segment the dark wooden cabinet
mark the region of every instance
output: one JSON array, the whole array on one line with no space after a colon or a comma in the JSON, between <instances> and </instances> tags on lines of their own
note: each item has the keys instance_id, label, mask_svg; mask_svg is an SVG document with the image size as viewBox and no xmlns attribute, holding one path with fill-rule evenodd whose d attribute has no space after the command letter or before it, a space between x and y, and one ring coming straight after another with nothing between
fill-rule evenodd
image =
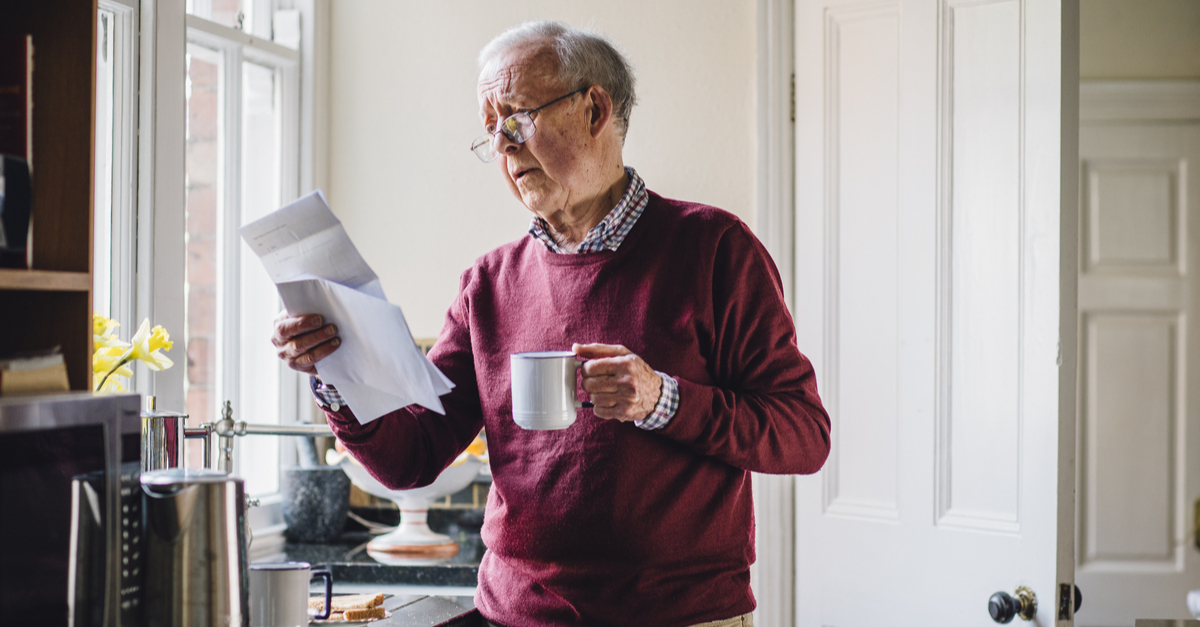
<instances>
[{"instance_id":1,"label":"dark wooden cabinet","mask_svg":"<svg viewBox=\"0 0 1200 627\"><path fill-rule=\"evenodd\" d=\"M0 354L62 346L72 390L87 390L91 387L92 229L95 159L95 66L97 19L97 0L0 0L0 34L33 35L33 106L32 175L33 179L32 270L0 269Z\"/></svg>"}]
</instances>

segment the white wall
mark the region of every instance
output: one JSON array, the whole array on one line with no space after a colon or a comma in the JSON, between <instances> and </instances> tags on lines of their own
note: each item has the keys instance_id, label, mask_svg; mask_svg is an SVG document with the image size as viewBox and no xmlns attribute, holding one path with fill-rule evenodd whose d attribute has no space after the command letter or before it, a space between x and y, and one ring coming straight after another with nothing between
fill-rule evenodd
<instances>
[{"instance_id":1,"label":"white wall","mask_svg":"<svg viewBox=\"0 0 1200 627\"><path fill-rule=\"evenodd\" d=\"M1195 0L1082 0L1080 7L1080 77L1085 80L1144 79L1200 79L1200 3Z\"/></svg>"},{"instance_id":2,"label":"white wall","mask_svg":"<svg viewBox=\"0 0 1200 627\"><path fill-rule=\"evenodd\" d=\"M467 147L481 131L476 98L476 54L485 43L508 27L530 20L557 19L578 27L590 27L610 37L629 57L636 69L639 102L633 112L625 150L625 162L639 171L649 188L663 195L717 205L752 223L755 198L755 2L721 0L610 0L603 2L549 0L479 1L358 0L331 2L329 200L366 259L379 274L389 298L403 307L415 337L435 337L458 287L458 277L481 253L524 235L531 214L509 194L493 164L481 164Z\"/></svg>"}]
</instances>

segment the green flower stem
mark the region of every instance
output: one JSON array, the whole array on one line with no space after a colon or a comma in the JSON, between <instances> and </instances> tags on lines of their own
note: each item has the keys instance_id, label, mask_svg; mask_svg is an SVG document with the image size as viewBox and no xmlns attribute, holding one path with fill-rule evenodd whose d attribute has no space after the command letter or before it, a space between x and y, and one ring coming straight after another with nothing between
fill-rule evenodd
<instances>
[{"instance_id":1,"label":"green flower stem","mask_svg":"<svg viewBox=\"0 0 1200 627\"><path fill-rule=\"evenodd\" d=\"M109 377L118 369L122 366L130 361L132 357L128 356L123 357L121 361L107 373L97 386L94 391L98 391L102 390L104 385Z\"/></svg>"}]
</instances>

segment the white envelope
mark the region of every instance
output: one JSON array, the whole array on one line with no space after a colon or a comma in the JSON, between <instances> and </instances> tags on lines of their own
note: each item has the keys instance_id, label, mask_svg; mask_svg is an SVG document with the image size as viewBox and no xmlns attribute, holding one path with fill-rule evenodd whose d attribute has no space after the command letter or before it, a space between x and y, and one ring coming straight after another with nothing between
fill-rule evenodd
<instances>
[{"instance_id":1,"label":"white envelope","mask_svg":"<svg viewBox=\"0 0 1200 627\"><path fill-rule=\"evenodd\" d=\"M243 238L262 261L279 292L287 310L294 314L320 314L326 322L336 324L342 344L336 351L316 365L323 382L334 386L346 400L360 423L365 424L401 407L417 404L444 415L444 408L439 398L455 386L432 364L415 344L400 307L386 301L377 276L364 261L318 190L238 230Z\"/></svg>"}]
</instances>

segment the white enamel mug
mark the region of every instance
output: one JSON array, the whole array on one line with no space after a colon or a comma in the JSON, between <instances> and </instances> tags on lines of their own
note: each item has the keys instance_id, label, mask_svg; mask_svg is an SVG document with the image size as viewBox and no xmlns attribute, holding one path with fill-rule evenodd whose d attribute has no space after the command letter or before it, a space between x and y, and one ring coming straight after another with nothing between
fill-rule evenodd
<instances>
[{"instance_id":1,"label":"white enamel mug","mask_svg":"<svg viewBox=\"0 0 1200 627\"><path fill-rule=\"evenodd\" d=\"M310 621L310 612L308 608L309 586L312 577L324 578L324 594L325 602L323 611L311 617L324 620L329 617L331 602L332 580L330 570L312 570L308 562L283 562L279 563L258 563L249 565L250 627L307 627Z\"/></svg>"},{"instance_id":2,"label":"white enamel mug","mask_svg":"<svg viewBox=\"0 0 1200 627\"><path fill-rule=\"evenodd\" d=\"M568 428L575 422L577 409L593 406L590 402L576 401L576 373L582 364L571 351L542 351L510 354L510 368L513 418L517 425L528 430L558 430Z\"/></svg>"}]
</instances>

